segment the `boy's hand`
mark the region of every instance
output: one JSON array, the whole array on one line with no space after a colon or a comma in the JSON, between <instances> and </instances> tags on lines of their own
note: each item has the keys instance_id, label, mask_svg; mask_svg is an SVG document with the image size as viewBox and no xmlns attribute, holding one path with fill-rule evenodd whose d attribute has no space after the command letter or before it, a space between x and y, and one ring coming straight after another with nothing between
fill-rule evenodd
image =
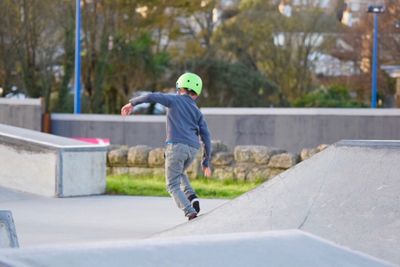
<instances>
[{"instance_id":1,"label":"boy's hand","mask_svg":"<svg viewBox=\"0 0 400 267\"><path fill-rule=\"evenodd\" d=\"M133 109L132 105L129 103L125 105L121 108L121 115L124 116L130 115Z\"/></svg>"},{"instance_id":2,"label":"boy's hand","mask_svg":"<svg viewBox=\"0 0 400 267\"><path fill-rule=\"evenodd\" d=\"M211 177L212 173L211 168L207 167L203 168L203 170L205 177Z\"/></svg>"}]
</instances>

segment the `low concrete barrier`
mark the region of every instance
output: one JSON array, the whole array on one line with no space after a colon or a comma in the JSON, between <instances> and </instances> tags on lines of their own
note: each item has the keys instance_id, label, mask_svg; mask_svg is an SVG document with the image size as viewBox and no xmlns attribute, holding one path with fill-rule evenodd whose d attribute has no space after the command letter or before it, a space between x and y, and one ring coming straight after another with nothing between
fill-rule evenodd
<instances>
[{"instance_id":1,"label":"low concrete barrier","mask_svg":"<svg viewBox=\"0 0 400 267\"><path fill-rule=\"evenodd\" d=\"M3 165L0 169L0 185L11 188L40 195L62 197L98 194L104 193L105 189L106 165L106 156L107 146L103 145L95 145L79 141L43 133L15 127L0 124L0 161Z\"/></svg>"},{"instance_id":2,"label":"low concrete barrier","mask_svg":"<svg viewBox=\"0 0 400 267\"><path fill-rule=\"evenodd\" d=\"M0 248L18 248L19 246L18 240L17 236L14 222L11 211L4 210L0 210Z\"/></svg>"},{"instance_id":3,"label":"low concrete barrier","mask_svg":"<svg viewBox=\"0 0 400 267\"><path fill-rule=\"evenodd\" d=\"M42 127L42 113L43 115L41 99L12 99L0 98L0 123L29 129L39 131L41 131Z\"/></svg>"},{"instance_id":4,"label":"low concrete barrier","mask_svg":"<svg viewBox=\"0 0 400 267\"><path fill-rule=\"evenodd\" d=\"M57 135L67 137L105 138L110 140L111 144L117 144L121 145L125 144L131 146L144 144L153 147L157 147L164 146L165 138L165 116L151 115L146 115L123 117L119 115L80 114L51 114L51 133Z\"/></svg>"},{"instance_id":5,"label":"low concrete barrier","mask_svg":"<svg viewBox=\"0 0 400 267\"><path fill-rule=\"evenodd\" d=\"M315 147L321 144L332 144L342 139L360 139L391 140L400 139L400 109L367 109L303 108L205 108L201 110L206 118L213 140L220 140L230 147L241 145L257 145L281 148L293 153L299 153L302 148ZM147 115L135 115L123 118L119 115L96 115L52 114L52 134L68 137L86 137L109 138L112 144L133 146L138 145L147 145L153 147L164 147L165 135L165 116Z\"/></svg>"},{"instance_id":6,"label":"low concrete barrier","mask_svg":"<svg viewBox=\"0 0 400 267\"><path fill-rule=\"evenodd\" d=\"M291 152L298 153L302 148L315 147L321 144L332 144L343 139L359 139L392 140L400 139L400 109L338 108L225 108L207 108L202 110L212 133L213 139L221 140L230 147L238 145L262 145L282 148Z\"/></svg>"}]
</instances>

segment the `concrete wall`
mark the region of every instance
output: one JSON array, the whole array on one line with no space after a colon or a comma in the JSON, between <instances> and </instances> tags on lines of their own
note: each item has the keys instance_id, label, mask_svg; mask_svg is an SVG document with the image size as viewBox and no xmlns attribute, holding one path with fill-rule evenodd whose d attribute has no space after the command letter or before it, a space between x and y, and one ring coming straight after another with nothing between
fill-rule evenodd
<instances>
[{"instance_id":1,"label":"concrete wall","mask_svg":"<svg viewBox=\"0 0 400 267\"><path fill-rule=\"evenodd\" d=\"M160 147L164 146L165 134L165 116L142 115L138 116L123 117L118 115L102 115L82 114L78 115L68 114L52 114L51 118L52 130L53 134L66 137L84 137L109 138L112 144L125 144L130 146L137 145L148 145L152 147Z\"/></svg>"},{"instance_id":2,"label":"concrete wall","mask_svg":"<svg viewBox=\"0 0 400 267\"><path fill-rule=\"evenodd\" d=\"M40 99L12 99L0 98L0 123L15 126L29 129L39 131L41 131L42 127L42 105Z\"/></svg>"},{"instance_id":3,"label":"concrete wall","mask_svg":"<svg viewBox=\"0 0 400 267\"><path fill-rule=\"evenodd\" d=\"M209 125L212 130L213 139L222 139L230 148L233 145L260 145L273 146L286 149L293 152L299 152L301 148L310 147L315 147L321 143L332 144L342 139L400 139L400 110L395 109L282 109L208 109L204 111Z\"/></svg>"},{"instance_id":4,"label":"concrete wall","mask_svg":"<svg viewBox=\"0 0 400 267\"><path fill-rule=\"evenodd\" d=\"M74 140L42 133L30 130L0 124L0 161L2 165L0 169L0 186L7 187L23 191L46 196L54 196L61 197L85 195L99 194L104 193L105 189L106 163L106 146L94 145Z\"/></svg>"},{"instance_id":5,"label":"concrete wall","mask_svg":"<svg viewBox=\"0 0 400 267\"><path fill-rule=\"evenodd\" d=\"M229 147L234 147L238 145L260 145L283 148L289 151L298 153L302 148L315 147L323 143L332 144L342 139L379 139L383 140L400 139L400 110L396 109L319 109L255 108L202 108L208 123L213 139L222 141ZM81 115L75 116L71 114L52 114L52 134L70 137L91 137L110 138L112 144L141 145L148 145L154 147L162 147L165 137L165 117L144 115L125 118L117 115Z\"/></svg>"}]
</instances>

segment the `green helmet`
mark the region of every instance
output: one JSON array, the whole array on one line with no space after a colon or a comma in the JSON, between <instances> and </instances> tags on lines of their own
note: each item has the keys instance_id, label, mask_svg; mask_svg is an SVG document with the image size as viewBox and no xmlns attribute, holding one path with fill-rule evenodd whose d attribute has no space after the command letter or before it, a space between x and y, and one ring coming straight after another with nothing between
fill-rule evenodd
<instances>
[{"instance_id":1,"label":"green helmet","mask_svg":"<svg viewBox=\"0 0 400 267\"><path fill-rule=\"evenodd\" d=\"M183 74L177 79L176 86L177 89L182 88L186 88L193 91L199 96L202 90L202 81L200 77L196 74L188 72Z\"/></svg>"}]
</instances>

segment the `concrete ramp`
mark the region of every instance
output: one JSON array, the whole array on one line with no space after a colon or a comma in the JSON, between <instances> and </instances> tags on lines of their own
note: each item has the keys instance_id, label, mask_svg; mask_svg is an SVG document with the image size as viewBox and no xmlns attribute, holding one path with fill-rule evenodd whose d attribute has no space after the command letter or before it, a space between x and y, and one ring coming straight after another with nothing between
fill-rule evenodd
<instances>
[{"instance_id":1,"label":"concrete ramp","mask_svg":"<svg viewBox=\"0 0 400 267\"><path fill-rule=\"evenodd\" d=\"M159 236L179 236L184 235L246 232L288 229L300 229L342 245L400 265L400 141L341 141L291 169L266 182L251 192L247 193L188 224L182 225L161 234Z\"/></svg>"},{"instance_id":2,"label":"concrete ramp","mask_svg":"<svg viewBox=\"0 0 400 267\"><path fill-rule=\"evenodd\" d=\"M83 195L100 194L105 191L106 161L106 146L102 145L94 145L66 138L43 133L21 128L0 124L0 160L1 164L0 173L0 186L8 187L14 189L41 195L62 197Z\"/></svg>"},{"instance_id":3,"label":"concrete ramp","mask_svg":"<svg viewBox=\"0 0 400 267\"><path fill-rule=\"evenodd\" d=\"M8 249L0 251L0 266L28 266L33 267L38 266L43 267L47 266L70 267L101 267L116 266L121 267L172 266L176 267L201 266L241 266L245 267L250 266L255 267L259 266L304 267L314 266L325 267L352 267L356 266L371 267L392 266L387 263L369 256L343 248L306 233L296 230L277 232L195 236L184 238L158 239L151 239L132 242L117 242L70 246L56 246L14 250Z\"/></svg>"}]
</instances>

